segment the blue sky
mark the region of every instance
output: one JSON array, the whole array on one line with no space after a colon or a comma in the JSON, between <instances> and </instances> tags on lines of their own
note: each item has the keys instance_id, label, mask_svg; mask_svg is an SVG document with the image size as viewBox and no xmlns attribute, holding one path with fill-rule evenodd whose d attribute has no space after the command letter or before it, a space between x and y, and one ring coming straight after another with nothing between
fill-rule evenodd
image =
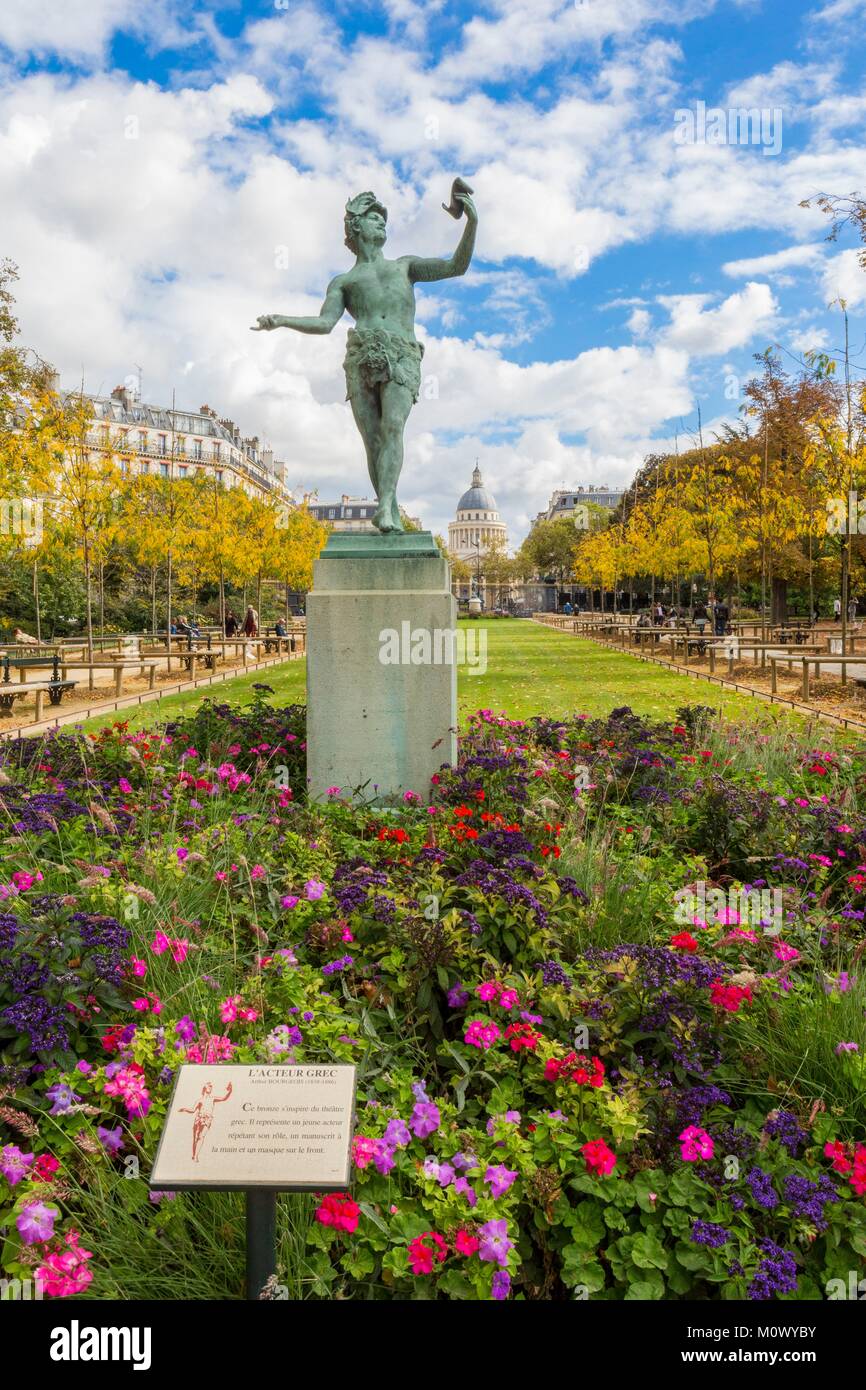
<instances>
[{"instance_id":1,"label":"blue sky","mask_svg":"<svg viewBox=\"0 0 866 1390\"><path fill-rule=\"evenodd\" d=\"M64 382L107 390L142 364L145 398L194 406L207 402L274 446L298 488L326 498L368 490L341 370L346 321L327 340L247 331L261 312L315 312L328 280L351 263L341 235L345 198L372 187L389 207L389 254L448 252L462 230L440 210L456 173L473 183L479 214L477 255L466 278L427 288L418 295L418 332L425 344L423 394L409 424L401 500L431 528L443 531L477 457L517 543L554 488L581 482L628 482L644 454L689 438L700 406L706 432L734 417L755 353L774 343L791 367L809 348L834 349L841 338L834 298L846 297L861 365L865 363L866 283L851 236L829 245L824 218L798 204L820 190L843 195L866 186L866 0L493 0L488 5L407 0L327 5L301 0L216 5L150 0L4 0L0 10L0 200L5 209L1 251L19 262L23 336L58 365ZM748 111L753 145L717 139L712 112ZM708 135L693 116L701 102L709 113Z\"/></svg>"}]
</instances>

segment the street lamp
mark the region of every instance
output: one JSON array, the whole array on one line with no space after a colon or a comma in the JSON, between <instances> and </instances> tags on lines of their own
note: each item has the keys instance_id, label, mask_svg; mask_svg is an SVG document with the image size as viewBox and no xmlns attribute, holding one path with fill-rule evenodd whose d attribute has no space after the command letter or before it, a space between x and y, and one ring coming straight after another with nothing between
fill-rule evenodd
<instances>
[{"instance_id":1,"label":"street lamp","mask_svg":"<svg viewBox=\"0 0 866 1390\"><path fill-rule=\"evenodd\" d=\"M481 546L479 541L476 540L471 543L476 553L475 593L480 599L480 568Z\"/></svg>"}]
</instances>

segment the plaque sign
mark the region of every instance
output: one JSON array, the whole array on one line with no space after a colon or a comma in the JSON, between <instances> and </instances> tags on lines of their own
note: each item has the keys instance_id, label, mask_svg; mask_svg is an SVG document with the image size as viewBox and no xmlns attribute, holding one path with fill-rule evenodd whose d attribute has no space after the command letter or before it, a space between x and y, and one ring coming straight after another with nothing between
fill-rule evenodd
<instances>
[{"instance_id":1,"label":"plaque sign","mask_svg":"<svg viewBox=\"0 0 866 1390\"><path fill-rule=\"evenodd\" d=\"M275 1191L310 1190L345 1190L350 1180L356 1069L352 1064L185 1064L180 1066L148 1185L155 1190L207 1189L226 1190L271 1189Z\"/></svg>"}]
</instances>

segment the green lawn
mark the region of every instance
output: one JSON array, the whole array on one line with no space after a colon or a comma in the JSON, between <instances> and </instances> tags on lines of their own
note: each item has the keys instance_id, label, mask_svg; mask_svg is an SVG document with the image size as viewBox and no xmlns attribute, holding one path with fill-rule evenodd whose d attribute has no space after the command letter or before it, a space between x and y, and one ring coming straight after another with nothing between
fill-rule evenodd
<instances>
[{"instance_id":1,"label":"green lawn","mask_svg":"<svg viewBox=\"0 0 866 1390\"><path fill-rule=\"evenodd\" d=\"M479 708L489 708L519 718L541 713L555 716L572 711L600 715L618 706L629 705L638 713L668 718L678 706L688 703L712 705L733 717L768 720L798 718L772 709L763 701L727 692L715 684L685 677L596 643L559 633L528 621L507 620L473 623L463 620L459 626L472 630L476 645L484 632L487 640L487 668L484 674L471 674L465 665L458 670L460 720ZM278 703L304 702L306 662L295 661L128 711L108 714L88 721L84 727L91 731L122 718L134 728L148 727L190 709L209 695L216 700L249 703L254 682L271 685Z\"/></svg>"}]
</instances>

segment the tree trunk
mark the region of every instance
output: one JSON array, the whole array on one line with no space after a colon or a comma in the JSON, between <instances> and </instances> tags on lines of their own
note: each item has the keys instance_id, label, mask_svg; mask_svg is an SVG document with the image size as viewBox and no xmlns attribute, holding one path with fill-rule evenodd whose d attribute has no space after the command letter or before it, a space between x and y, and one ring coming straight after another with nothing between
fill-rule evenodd
<instances>
[{"instance_id":1,"label":"tree trunk","mask_svg":"<svg viewBox=\"0 0 866 1390\"><path fill-rule=\"evenodd\" d=\"M772 595L772 601L771 622L774 624L787 622L788 618L787 586L788 582L786 579L773 576L771 589Z\"/></svg>"},{"instance_id":2,"label":"tree trunk","mask_svg":"<svg viewBox=\"0 0 866 1390\"><path fill-rule=\"evenodd\" d=\"M154 641L156 640L157 626L157 601L156 578L156 565L150 565L151 581L151 613L152 637Z\"/></svg>"},{"instance_id":3,"label":"tree trunk","mask_svg":"<svg viewBox=\"0 0 866 1390\"><path fill-rule=\"evenodd\" d=\"M104 562L100 559L98 567L99 597L100 623L100 637L104 638Z\"/></svg>"},{"instance_id":4,"label":"tree trunk","mask_svg":"<svg viewBox=\"0 0 866 1390\"><path fill-rule=\"evenodd\" d=\"M92 587L91 562L89 541L85 538L84 545L84 558L86 597L86 622L87 640L89 688L92 692L94 686L92 665L93 658Z\"/></svg>"},{"instance_id":5,"label":"tree trunk","mask_svg":"<svg viewBox=\"0 0 866 1390\"><path fill-rule=\"evenodd\" d=\"M37 641L41 643L41 614L38 558L33 565L33 593L35 608L36 631Z\"/></svg>"}]
</instances>

